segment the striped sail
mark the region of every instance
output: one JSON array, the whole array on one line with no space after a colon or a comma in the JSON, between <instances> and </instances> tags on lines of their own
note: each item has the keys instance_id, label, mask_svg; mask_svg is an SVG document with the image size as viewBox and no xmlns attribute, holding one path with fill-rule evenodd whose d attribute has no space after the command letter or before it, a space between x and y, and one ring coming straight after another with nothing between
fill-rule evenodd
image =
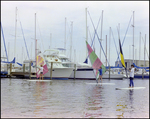
<instances>
[{"instance_id":1,"label":"striped sail","mask_svg":"<svg viewBox=\"0 0 150 119\"><path fill-rule=\"evenodd\" d=\"M37 63L37 67L40 67L40 65L43 65L43 75L47 73L48 71L48 69L46 63L42 54L38 54L40 55L37 55L36 61ZM37 78L39 78L40 74L40 69L38 69L37 74Z\"/></svg>"},{"instance_id":2,"label":"striped sail","mask_svg":"<svg viewBox=\"0 0 150 119\"><path fill-rule=\"evenodd\" d=\"M91 62L93 68L96 76L96 82L99 76L99 71L97 71L101 68L99 67L102 67L102 74L104 74L106 70L106 68L102 63L95 53L90 46L86 40L86 43L88 51L89 58Z\"/></svg>"}]
</instances>

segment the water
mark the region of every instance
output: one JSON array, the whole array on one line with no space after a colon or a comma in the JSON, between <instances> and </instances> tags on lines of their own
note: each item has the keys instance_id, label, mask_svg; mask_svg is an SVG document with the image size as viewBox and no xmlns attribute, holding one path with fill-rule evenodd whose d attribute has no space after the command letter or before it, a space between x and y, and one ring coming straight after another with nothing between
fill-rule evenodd
<instances>
[{"instance_id":1,"label":"water","mask_svg":"<svg viewBox=\"0 0 150 119\"><path fill-rule=\"evenodd\" d=\"M71 117L84 118L82 117L91 118L96 118L100 117L101 118L105 117L114 118L141 117L141 118L145 117L149 118L149 79L135 79L134 82L135 86L142 87L146 87L145 89L129 90L115 90L116 87L128 87L130 81L126 79L122 80L113 80L103 79L103 82L108 83L115 83L115 85L90 85L85 83L95 83L95 80L54 80L50 82L45 82L27 81L27 79L17 79L1 78L1 117L30 117L30 118L35 117L46 117L50 118L55 117L61 118L66 117Z\"/></svg>"}]
</instances>

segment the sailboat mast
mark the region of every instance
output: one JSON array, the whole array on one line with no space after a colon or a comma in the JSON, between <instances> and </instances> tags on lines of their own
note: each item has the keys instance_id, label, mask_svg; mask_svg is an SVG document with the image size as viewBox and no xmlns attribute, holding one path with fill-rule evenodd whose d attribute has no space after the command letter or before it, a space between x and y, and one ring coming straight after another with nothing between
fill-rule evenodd
<instances>
[{"instance_id":1,"label":"sailboat mast","mask_svg":"<svg viewBox=\"0 0 150 119\"><path fill-rule=\"evenodd\" d=\"M109 37L109 65L110 63L110 45L111 33L111 28L110 26Z\"/></svg>"},{"instance_id":2,"label":"sailboat mast","mask_svg":"<svg viewBox=\"0 0 150 119\"><path fill-rule=\"evenodd\" d=\"M133 12L133 64L134 62L134 10Z\"/></svg>"},{"instance_id":3,"label":"sailboat mast","mask_svg":"<svg viewBox=\"0 0 150 119\"><path fill-rule=\"evenodd\" d=\"M106 36L106 67L107 65L107 34Z\"/></svg>"},{"instance_id":4,"label":"sailboat mast","mask_svg":"<svg viewBox=\"0 0 150 119\"><path fill-rule=\"evenodd\" d=\"M140 35L139 44L139 67L141 63L140 62L140 58L141 46L141 33L140 31Z\"/></svg>"},{"instance_id":5,"label":"sailboat mast","mask_svg":"<svg viewBox=\"0 0 150 119\"><path fill-rule=\"evenodd\" d=\"M36 12L35 15L35 55L36 67L37 67L36 54L37 56L37 45L36 32ZM36 74L37 72L37 68L36 69Z\"/></svg>"},{"instance_id":6,"label":"sailboat mast","mask_svg":"<svg viewBox=\"0 0 150 119\"><path fill-rule=\"evenodd\" d=\"M88 43L88 37L87 24L87 8L85 8L86 20L86 40ZM87 56L87 49L86 51L86 58Z\"/></svg>"},{"instance_id":7,"label":"sailboat mast","mask_svg":"<svg viewBox=\"0 0 150 119\"><path fill-rule=\"evenodd\" d=\"M102 43L102 31L103 19L103 11L102 9L102 13L101 26L101 39L100 39ZM101 58L101 46L100 48L100 60Z\"/></svg>"},{"instance_id":8,"label":"sailboat mast","mask_svg":"<svg viewBox=\"0 0 150 119\"><path fill-rule=\"evenodd\" d=\"M15 25L15 38L14 51L14 57L16 57L16 40L17 28L17 6L16 8L16 12ZM16 61L16 60L15 59L15 61Z\"/></svg>"},{"instance_id":9,"label":"sailboat mast","mask_svg":"<svg viewBox=\"0 0 150 119\"><path fill-rule=\"evenodd\" d=\"M10 47L9 46L9 41L8 44L8 62L10 57L9 56Z\"/></svg>"},{"instance_id":10,"label":"sailboat mast","mask_svg":"<svg viewBox=\"0 0 150 119\"><path fill-rule=\"evenodd\" d=\"M70 34L71 38L70 36L71 41L70 48L70 60L71 60L72 48L72 32L73 26L73 22L71 22L71 36Z\"/></svg>"},{"instance_id":11,"label":"sailboat mast","mask_svg":"<svg viewBox=\"0 0 150 119\"><path fill-rule=\"evenodd\" d=\"M23 62L23 46L22 48L22 64Z\"/></svg>"},{"instance_id":12,"label":"sailboat mast","mask_svg":"<svg viewBox=\"0 0 150 119\"><path fill-rule=\"evenodd\" d=\"M144 67L146 67L145 58L146 45L146 35L145 33L145 38L144 51Z\"/></svg>"},{"instance_id":13,"label":"sailboat mast","mask_svg":"<svg viewBox=\"0 0 150 119\"><path fill-rule=\"evenodd\" d=\"M64 47L66 50L66 16L65 19L65 38ZM64 52L66 53L65 50Z\"/></svg>"}]
</instances>

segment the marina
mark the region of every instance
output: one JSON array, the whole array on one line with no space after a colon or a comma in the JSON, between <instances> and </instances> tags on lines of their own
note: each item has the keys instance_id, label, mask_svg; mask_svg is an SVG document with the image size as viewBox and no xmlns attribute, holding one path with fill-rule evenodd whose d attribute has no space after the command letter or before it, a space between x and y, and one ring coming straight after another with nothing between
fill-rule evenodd
<instances>
[{"instance_id":1,"label":"marina","mask_svg":"<svg viewBox=\"0 0 150 119\"><path fill-rule=\"evenodd\" d=\"M115 2L95 1L61 1L57 2L53 1L1 1L1 51L1 117L4 118L148 118L149 116L149 42L149 29L148 31L149 21L148 15L149 13L149 6L147 1L119 1Z\"/></svg>"}]
</instances>

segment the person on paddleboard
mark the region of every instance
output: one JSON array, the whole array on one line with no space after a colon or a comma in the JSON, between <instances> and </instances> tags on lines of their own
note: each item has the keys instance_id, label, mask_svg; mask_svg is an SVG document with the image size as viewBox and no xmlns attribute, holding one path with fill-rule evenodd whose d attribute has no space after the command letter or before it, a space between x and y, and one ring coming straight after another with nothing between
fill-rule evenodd
<instances>
[{"instance_id":1,"label":"person on paddleboard","mask_svg":"<svg viewBox=\"0 0 150 119\"><path fill-rule=\"evenodd\" d=\"M99 72L99 80L101 79L101 84L102 82L102 67L100 67ZM99 82L99 81L98 81L98 82Z\"/></svg>"},{"instance_id":2,"label":"person on paddleboard","mask_svg":"<svg viewBox=\"0 0 150 119\"><path fill-rule=\"evenodd\" d=\"M44 80L43 79L43 65L39 65L42 66L38 69L40 69L40 79Z\"/></svg>"},{"instance_id":3,"label":"person on paddleboard","mask_svg":"<svg viewBox=\"0 0 150 119\"><path fill-rule=\"evenodd\" d=\"M134 78L134 69L135 71L134 66L135 65L131 65L131 69L129 69L130 75L129 79L130 79L129 89L132 85L132 89L134 86L133 80Z\"/></svg>"}]
</instances>

